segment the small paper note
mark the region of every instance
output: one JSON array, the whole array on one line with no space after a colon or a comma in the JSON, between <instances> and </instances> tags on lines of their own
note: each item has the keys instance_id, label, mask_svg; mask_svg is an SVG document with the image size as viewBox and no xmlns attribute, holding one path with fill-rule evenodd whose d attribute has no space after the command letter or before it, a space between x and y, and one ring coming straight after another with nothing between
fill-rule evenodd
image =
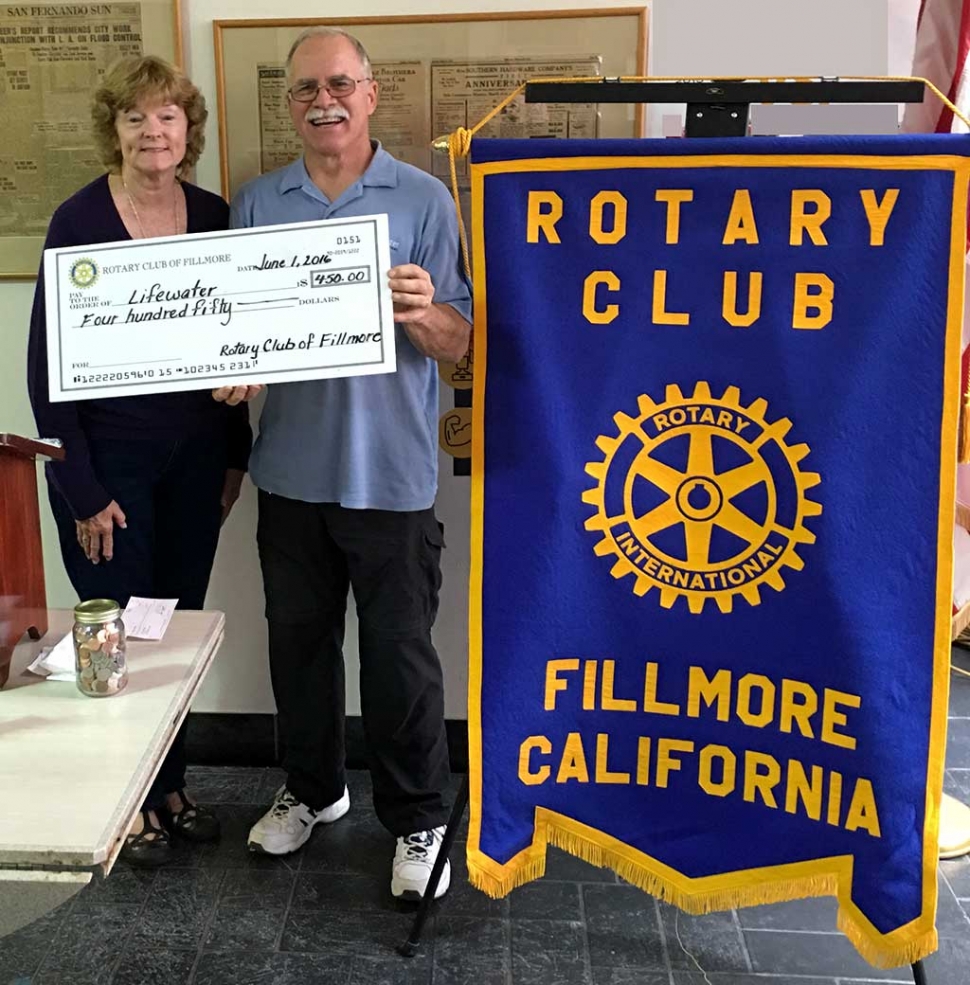
<instances>
[{"instance_id":1,"label":"small paper note","mask_svg":"<svg viewBox=\"0 0 970 985\"><path fill-rule=\"evenodd\" d=\"M159 640L163 637L179 599L152 599L131 597L122 616L127 637L152 640Z\"/></svg>"},{"instance_id":2,"label":"small paper note","mask_svg":"<svg viewBox=\"0 0 970 985\"><path fill-rule=\"evenodd\" d=\"M73 639L71 634L67 634L52 647L43 648L38 656L27 669L31 673L46 677L48 681L73 681L75 677Z\"/></svg>"}]
</instances>

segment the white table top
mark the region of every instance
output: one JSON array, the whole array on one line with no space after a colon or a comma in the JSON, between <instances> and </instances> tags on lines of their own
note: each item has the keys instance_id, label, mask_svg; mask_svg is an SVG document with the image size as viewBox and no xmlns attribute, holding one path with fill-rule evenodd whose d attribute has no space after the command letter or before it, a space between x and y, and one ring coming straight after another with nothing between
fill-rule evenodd
<instances>
[{"instance_id":1,"label":"white table top","mask_svg":"<svg viewBox=\"0 0 970 985\"><path fill-rule=\"evenodd\" d=\"M51 646L73 627L71 610L51 610L49 632L41 641L23 641L14 651L9 680L0 694L0 864L84 868L100 865L110 870L134 813L138 809L223 637L224 614L214 611L177 611L161 642L128 640L129 683L123 692L108 698L90 698L79 692L73 682L51 682L24 671L43 647Z\"/></svg>"}]
</instances>

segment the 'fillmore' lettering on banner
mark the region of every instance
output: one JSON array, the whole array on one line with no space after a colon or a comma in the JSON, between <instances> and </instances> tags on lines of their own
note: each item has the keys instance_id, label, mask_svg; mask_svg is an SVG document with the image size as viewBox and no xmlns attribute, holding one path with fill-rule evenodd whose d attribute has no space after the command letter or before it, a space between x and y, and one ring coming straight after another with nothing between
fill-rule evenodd
<instances>
[{"instance_id":1,"label":"'fillmore' lettering on banner","mask_svg":"<svg viewBox=\"0 0 970 985\"><path fill-rule=\"evenodd\" d=\"M873 782L790 757L783 760L759 750L733 748L725 743L698 744L693 740L639 734L634 747L629 738L602 731L587 733L571 731L559 745L544 735L529 735L519 746L518 777L526 785L582 783L668 787L675 772L713 797L740 796L747 802L800 815L851 831L862 830L877 838L881 833ZM848 731L847 709L861 709L862 697L826 687L821 694L809 683L785 678L776 683L764 675L748 673L735 680L730 669L722 668L710 675L700 666L689 666L685 694L680 701L665 700L675 696L672 692L660 697L660 670L658 662L646 661L637 689L622 697L616 693L616 660L565 658L547 662L543 706L547 713L562 709L561 691L573 697L573 712L617 712L659 716L698 718L709 716L722 723L735 723L755 729L774 729L849 750L857 749L857 738Z\"/></svg>"}]
</instances>

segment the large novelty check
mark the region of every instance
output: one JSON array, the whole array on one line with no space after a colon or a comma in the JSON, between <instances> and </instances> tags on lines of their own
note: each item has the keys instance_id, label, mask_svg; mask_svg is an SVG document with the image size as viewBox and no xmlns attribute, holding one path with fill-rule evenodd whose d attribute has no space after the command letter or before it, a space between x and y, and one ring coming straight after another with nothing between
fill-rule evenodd
<instances>
[{"instance_id":1,"label":"large novelty check","mask_svg":"<svg viewBox=\"0 0 970 985\"><path fill-rule=\"evenodd\" d=\"M391 372L396 370L392 303L386 277L390 262L387 215L368 216L46 250L44 255L50 400L58 401L209 388L232 384L284 382Z\"/></svg>"}]
</instances>

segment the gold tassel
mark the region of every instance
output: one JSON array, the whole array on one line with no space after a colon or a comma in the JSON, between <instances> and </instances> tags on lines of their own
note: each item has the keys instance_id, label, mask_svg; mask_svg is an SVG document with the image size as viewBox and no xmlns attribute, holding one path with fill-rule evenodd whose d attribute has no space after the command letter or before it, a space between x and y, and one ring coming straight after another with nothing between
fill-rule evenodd
<instances>
[{"instance_id":1,"label":"gold tassel","mask_svg":"<svg viewBox=\"0 0 970 985\"><path fill-rule=\"evenodd\" d=\"M921 936L905 942L894 943L889 949L884 945L878 946L861 932L858 925L846 918L840 909L837 919L837 927L850 941L862 957L872 965L879 968L894 968L912 964L927 957L938 949L938 936L935 928Z\"/></svg>"}]
</instances>

